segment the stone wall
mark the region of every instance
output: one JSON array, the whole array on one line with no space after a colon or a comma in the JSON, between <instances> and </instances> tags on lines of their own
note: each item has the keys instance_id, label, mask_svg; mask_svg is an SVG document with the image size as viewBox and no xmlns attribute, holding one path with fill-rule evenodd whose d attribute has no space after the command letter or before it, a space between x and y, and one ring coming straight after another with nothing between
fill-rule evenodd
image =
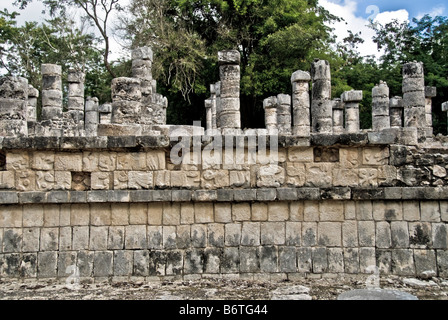
<instances>
[{"instance_id":1,"label":"stone wall","mask_svg":"<svg viewBox=\"0 0 448 320\"><path fill-rule=\"evenodd\" d=\"M63 107L61 67L43 64L42 93L31 87L26 79L14 77L0 78L0 277L27 278L91 279L142 277L195 279L203 276L283 279L295 277L370 273L377 266L382 274L419 276L425 273L448 278L448 137L433 136L431 120L432 100L437 89L425 87L423 64L414 61L403 66L403 97L389 97L388 85L382 81L372 90L372 129L361 131L359 114L364 92L351 89L332 101L330 67L327 61L314 60L310 72L298 70L291 77L291 94L283 93L267 98L263 103L266 129L242 129L240 114L240 57L237 51L219 51L220 81L210 86L211 97L205 101L207 127L166 125L167 99L159 94L152 73L153 54L150 48L139 48L133 51L133 78L118 78L111 81L112 103L101 105L96 97L84 97L84 74L70 70L66 112ZM35 118L39 95L42 99L42 119ZM441 110L448 111L448 103Z\"/></svg>"},{"instance_id":2,"label":"stone wall","mask_svg":"<svg viewBox=\"0 0 448 320\"><path fill-rule=\"evenodd\" d=\"M382 274L417 276L428 270L441 277L448 277L447 225L448 219L448 201L411 201L351 200L297 201L188 202L131 202L59 204L5 205L0 206L0 276L10 278L65 278L70 277L69 266L78 266L81 278L128 277L148 277L148 281L159 277L196 278L203 276L239 276L247 278L289 278L328 274L365 274L376 264Z\"/></svg>"},{"instance_id":3,"label":"stone wall","mask_svg":"<svg viewBox=\"0 0 448 320\"><path fill-rule=\"evenodd\" d=\"M313 136L307 140L290 140L279 138L278 162L266 165L261 156L256 163L243 165L229 164L212 164L204 157L199 165L186 164L174 165L170 160L170 153L175 144L166 137L34 138L2 138L3 169L0 176L0 277L68 279L73 266L77 266L81 278L89 279L145 277L149 280L163 278L234 277L278 279L321 275L369 273L375 264L383 274L418 276L425 271L432 271L442 277L448 276L448 193L446 168L448 149L420 149L415 146L374 144L366 135Z\"/></svg>"}]
</instances>

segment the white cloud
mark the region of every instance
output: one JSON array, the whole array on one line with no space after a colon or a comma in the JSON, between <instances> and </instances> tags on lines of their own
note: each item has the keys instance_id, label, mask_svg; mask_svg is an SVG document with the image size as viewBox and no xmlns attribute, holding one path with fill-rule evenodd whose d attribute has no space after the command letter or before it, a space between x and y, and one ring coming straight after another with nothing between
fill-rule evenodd
<instances>
[{"instance_id":1,"label":"white cloud","mask_svg":"<svg viewBox=\"0 0 448 320\"><path fill-rule=\"evenodd\" d=\"M359 45L358 50L362 56L373 55L378 57L381 54L378 51L377 46L372 39L375 34L373 30L368 27L369 23L368 19L370 14L373 14L374 20L384 24L396 19L403 21L409 21L409 13L404 9L391 12L384 12L374 11L379 8L374 6L366 7L365 16L356 16L358 5L356 0L322 0L318 3L331 13L344 19L345 20L331 25L334 29L334 32L337 37L337 41L342 41L348 34L349 29L354 33L360 33L365 42Z\"/></svg>"}]
</instances>

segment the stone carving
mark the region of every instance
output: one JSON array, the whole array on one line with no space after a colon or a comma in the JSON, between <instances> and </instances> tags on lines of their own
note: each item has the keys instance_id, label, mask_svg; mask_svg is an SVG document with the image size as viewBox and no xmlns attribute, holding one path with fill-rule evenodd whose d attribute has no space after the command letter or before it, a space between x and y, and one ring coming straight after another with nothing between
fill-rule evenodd
<instances>
[{"instance_id":1,"label":"stone carving","mask_svg":"<svg viewBox=\"0 0 448 320\"><path fill-rule=\"evenodd\" d=\"M249 187L250 185L250 171L230 171L229 175L230 181L230 186L233 187Z\"/></svg>"},{"instance_id":2,"label":"stone carving","mask_svg":"<svg viewBox=\"0 0 448 320\"><path fill-rule=\"evenodd\" d=\"M286 182L288 186L295 187L299 187L304 186L304 185L306 181L306 177L305 164L301 163L288 163L286 169L287 176L286 178Z\"/></svg>"},{"instance_id":3,"label":"stone carving","mask_svg":"<svg viewBox=\"0 0 448 320\"><path fill-rule=\"evenodd\" d=\"M36 171L36 185L39 191L48 191L53 189L55 182L55 176L54 171Z\"/></svg>"},{"instance_id":4,"label":"stone carving","mask_svg":"<svg viewBox=\"0 0 448 320\"><path fill-rule=\"evenodd\" d=\"M153 174L154 173L150 172L130 171L128 175L128 185L130 189L147 189L152 188L153 184Z\"/></svg>"},{"instance_id":5,"label":"stone carving","mask_svg":"<svg viewBox=\"0 0 448 320\"><path fill-rule=\"evenodd\" d=\"M128 173L125 171L115 171L114 174L114 189L117 190L123 190L128 188Z\"/></svg>"},{"instance_id":6,"label":"stone carving","mask_svg":"<svg viewBox=\"0 0 448 320\"><path fill-rule=\"evenodd\" d=\"M202 177L202 186L206 189L217 189L230 186L229 185L229 175L228 171L222 170L207 170L203 172Z\"/></svg>"},{"instance_id":7,"label":"stone carving","mask_svg":"<svg viewBox=\"0 0 448 320\"><path fill-rule=\"evenodd\" d=\"M92 190L106 190L110 189L110 173L106 172L92 172L91 177L91 186Z\"/></svg>"},{"instance_id":8,"label":"stone carving","mask_svg":"<svg viewBox=\"0 0 448 320\"><path fill-rule=\"evenodd\" d=\"M55 155L51 152L37 152L33 153L33 163L32 168L36 170L48 171L49 170L54 170Z\"/></svg>"},{"instance_id":9,"label":"stone carving","mask_svg":"<svg viewBox=\"0 0 448 320\"><path fill-rule=\"evenodd\" d=\"M256 178L257 176L257 187L273 187L277 188L283 185L285 181L285 171L282 167L277 165L271 164L272 165L261 166L258 168Z\"/></svg>"}]
</instances>

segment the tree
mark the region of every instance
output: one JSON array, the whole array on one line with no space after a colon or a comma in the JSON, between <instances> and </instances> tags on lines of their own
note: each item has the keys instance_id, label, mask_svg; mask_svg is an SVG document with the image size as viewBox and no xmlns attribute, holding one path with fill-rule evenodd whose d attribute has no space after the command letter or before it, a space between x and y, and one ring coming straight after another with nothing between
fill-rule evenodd
<instances>
[{"instance_id":1,"label":"tree","mask_svg":"<svg viewBox=\"0 0 448 320\"><path fill-rule=\"evenodd\" d=\"M62 19L66 19L67 8L74 7L82 10L85 14L85 19L95 26L104 41L103 61L105 67L113 78L117 77L109 60L110 50L109 27L109 20L113 11L118 11L122 10L118 0L38 0L43 2L50 10L50 15L53 17L59 17ZM34 0L16 0L15 3L22 9L27 8L25 7Z\"/></svg>"},{"instance_id":2,"label":"tree","mask_svg":"<svg viewBox=\"0 0 448 320\"><path fill-rule=\"evenodd\" d=\"M448 99L448 81L447 77L448 71L448 17L431 17L427 15L419 20L414 18L412 23L402 23L395 21L385 25L375 24L371 26L377 33L374 39L379 48L385 49L385 53L381 59L381 66L384 76L384 80L389 80L392 85L391 90L391 94L396 95L401 95L401 72L402 64L411 61L420 61L424 63L425 70L426 86L437 86L438 93L437 97L433 99L433 125L436 133L446 133L446 115L441 112L440 105Z\"/></svg>"},{"instance_id":3,"label":"tree","mask_svg":"<svg viewBox=\"0 0 448 320\"><path fill-rule=\"evenodd\" d=\"M203 101L207 96L209 84L218 82L217 52L226 49L238 49L241 54L241 108L243 127L264 127L262 102L265 97L291 91L290 77L293 72L299 69L308 70L314 57L328 52L328 45L331 41L330 30L324 23L337 19L324 9L314 0L164 0L157 1L145 0L132 0L130 12L137 15L127 21L128 37L135 40L134 45L150 42L156 47L157 58L166 62L161 65L173 71L170 67L180 62L180 71L190 70L192 73L185 73L179 77L194 80L182 82L192 90L180 90L191 94L192 102L200 103L200 110L203 110ZM174 97L178 83L179 69L165 77L167 91L174 93L169 96L169 101L180 101ZM175 38L183 43L178 47L169 44L176 44ZM162 9L163 14L157 14L157 7ZM183 118L190 120L191 114Z\"/></svg>"}]
</instances>

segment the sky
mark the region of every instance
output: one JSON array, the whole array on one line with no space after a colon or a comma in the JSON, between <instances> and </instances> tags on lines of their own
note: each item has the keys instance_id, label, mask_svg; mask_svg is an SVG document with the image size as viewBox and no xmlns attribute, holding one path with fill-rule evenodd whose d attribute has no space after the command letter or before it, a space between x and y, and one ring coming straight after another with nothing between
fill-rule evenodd
<instances>
[{"instance_id":1,"label":"sky","mask_svg":"<svg viewBox=\"0 0 448 320\"><path fill-rule=\"evenodd\" d=\"M372 40L374 33L371 29L367 27L369 19L380 22L384 24L394 19L402 21L412 21L413 18L420 18L427 14L434 16L440 15L444 16L448 15L448 3L444 0L426 0L422 1L408 0L319 0L319 4L335 15L344 18L343 22L331 25L335 30L338 41L342 41L342 39L348 35L348 29L355 33L361 32L361 37L366 41L357 48L362 56L371 55L379 56L380 53ZM38 21L43 22L45 17L41 13L44 8L40 2L34 0L27 9L19 12L21 13L18 19L19 24L25 21ZM112 38L112 59L117 58L123 54L120 44ZM20 11L11 4L15 1L13 0L0 0L0 10L7 9L10 11ZM130 0L120 0L120 4L128 2Z\"/></svg>"}]
</instances>

